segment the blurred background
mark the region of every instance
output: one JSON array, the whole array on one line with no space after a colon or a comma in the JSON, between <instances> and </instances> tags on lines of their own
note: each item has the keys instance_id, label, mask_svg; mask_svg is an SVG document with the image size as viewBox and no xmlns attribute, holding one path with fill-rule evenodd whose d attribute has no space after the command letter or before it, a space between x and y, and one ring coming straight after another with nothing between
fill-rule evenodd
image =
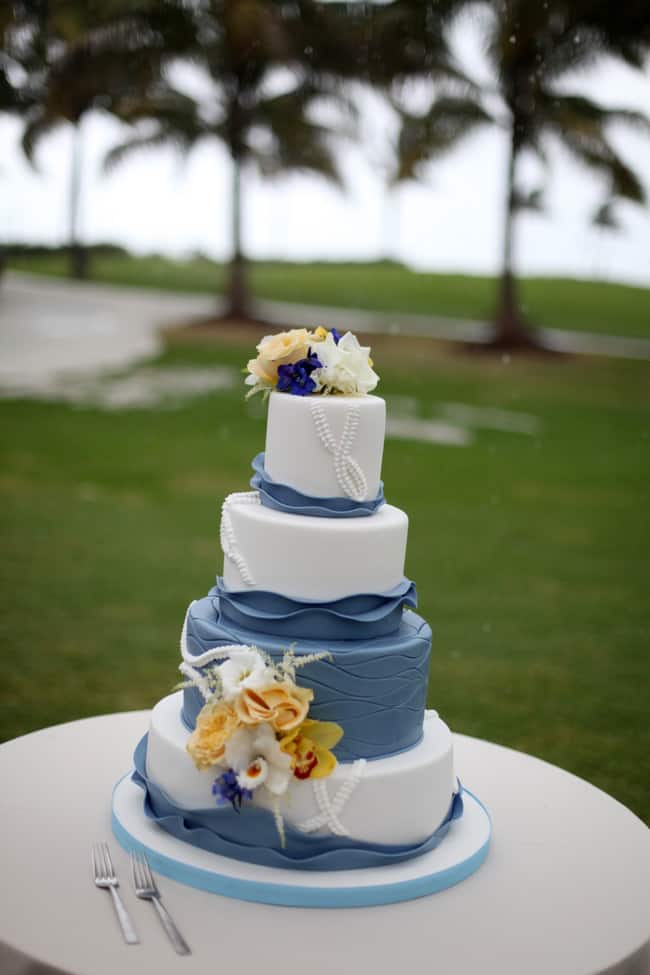
<instances>
[{"instance_id":1,"label":"blurred background","mask_svg":"<svg viewBox=\"0 0 650 975\"><path fill-rule=\"evenodd\" d=\"M650 819L650 608L650 211L650 15L646 0L543 0L396 0L348 3L307 0L32 0L2 7L0 69L0 327L2 738L91 714L149 707L176 683L178 635L186 605L206 593L222 566L217 524L224 495L247 487L250 461L264 442L264 405L244 398L242 370L264 333L298 325L349 328L370 344L390 413L383 472L387 496L412 519L407 564L434 635L428 700L454 729L530 752L582 775Z\"/></svg>"}]
</instances>

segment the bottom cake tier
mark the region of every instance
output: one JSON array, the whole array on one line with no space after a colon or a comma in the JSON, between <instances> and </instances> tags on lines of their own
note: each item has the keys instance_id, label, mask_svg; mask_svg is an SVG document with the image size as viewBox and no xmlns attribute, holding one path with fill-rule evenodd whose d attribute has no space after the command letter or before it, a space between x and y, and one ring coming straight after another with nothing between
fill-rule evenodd
<instances>
[{"instance_id":1,"label":"bottom cake tier","mask_svg":"<svg viewBox=\"0 0 650 975\"><path fill-rule=\"evenodd\" d=\"M186 750L189 733L181 718L182 693L178 692L161 700L153 710L149 732L136 749L134 779L146 791L145 813L162 828L193 845L240 860L267 865L316 870L351 869L403 861L428 852L439 844L462 811L462 799L454 771L451 732L434 711L426 712L421 743L402 754L372 761L360 760L338 766L327 780L296 781L278 809L283 820L282 839L270 798L258 794L238 811L228 806L216 806L212 790L216 769L197 770Z\"/></svg>"}]
</instances>

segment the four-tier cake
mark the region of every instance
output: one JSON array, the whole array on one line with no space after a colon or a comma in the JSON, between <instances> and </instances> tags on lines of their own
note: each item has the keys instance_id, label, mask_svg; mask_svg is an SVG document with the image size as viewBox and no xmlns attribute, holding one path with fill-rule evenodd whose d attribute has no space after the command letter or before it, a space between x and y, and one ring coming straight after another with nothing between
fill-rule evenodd
<instances>
[{"instance_id":1,"label":"four-tier cake","mask_svg":"<svg viewBox=\"0 0 650 975\"><path fill-rule=\"evenodd\" d=\"M147 825L214 857L213 864L236 861L266 868L307 872L351 871L385 867L426 856L463 824L463 797L454 766L451 732L434 711L425 711L431 640L430 626L416 612L416 588L404 574L408 515L385 500L381 475L386 416L385 401L372 393L378 380L369 353L351 333L301 329L264 338L248 367L250 392L268 395L265 451L254 458L250 491L228 495L222 506L220 533L224 570L207 596L190 603L181 633L181 687L154 706L148 733L136 749L133 781L142 788Z\"/></svg>"}]
</instances>

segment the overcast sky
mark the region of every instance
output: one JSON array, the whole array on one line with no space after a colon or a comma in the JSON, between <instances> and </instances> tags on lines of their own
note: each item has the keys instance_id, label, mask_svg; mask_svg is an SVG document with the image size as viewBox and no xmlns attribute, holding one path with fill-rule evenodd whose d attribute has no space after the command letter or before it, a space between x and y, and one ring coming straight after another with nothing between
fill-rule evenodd
<instances>
[{"instance_id":1,"label":"overcast sky","mask_svg":"<svg viewBox=\"0 0 650 975\"><path fill-rule=\"evenodd\" d=\"M420 269L455 270L489 273L497 269L501 245L506 145L504 135L495 130L475 134L443 161L429 167L425 180L386 192L383 171L391 117L375 99L364 99L362 123L363 142L340 153L347 187L344 194L313 177L294 176L263 184L252 173L246 180L244 240L250 256L296 259L369 259L389 255ZM139 252L155 251L181 257L197 249L217 258L228 256L229 200L229 161L217 144L201 144L184 162L170 150L155 150L133 157L108 177L101 172L102 155L123 135L119 126L107 116L95 115L84 123L85 158L81 229L85 241L114 241ZM621 205L622 233L607 232L589 227L589 217L603 197L603 185L554 146L547 186L547 213L543 216L522 215L518 232L518 266L523 273L547 273L626 280L650 285L650 209ZM0 192L0 236L4 239L60 243L66 236L66 201L71 132L66 126L44 140L37 154L37 174L24 162L19 150L20 123L0 118L2 153ZM642 75L615 62L605 62L598 69L566 82L564 88L598 97L603 103L650 111L650 73ZM650 136L614 129L614 141L624 158L635 165L650 193ZM488 77L475 24L465 17L455 31L455 43L468 69L479 79ZM525 175L533 186L537 175L532 168Z\"/></svg>"}]
</instances>

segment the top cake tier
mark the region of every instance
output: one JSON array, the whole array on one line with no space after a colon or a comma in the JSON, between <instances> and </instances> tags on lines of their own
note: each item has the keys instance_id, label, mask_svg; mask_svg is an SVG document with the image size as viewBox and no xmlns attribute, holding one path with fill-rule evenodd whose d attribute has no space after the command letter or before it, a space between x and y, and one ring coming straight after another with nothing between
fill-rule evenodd
<instances>
[{"instance_id":1,"label":"top cake tier","mask_svg":"<svg viewBox=\"0 0 650 975\"><path fill-rule=\"evenodd\" d=\"M348 498L358 502L375 499L380 490L386 415L385 400L375 395L343 395L295 396L273 391L269 398L264 467L269 478L312 498Z\"/></svg>"}]
</instances>

